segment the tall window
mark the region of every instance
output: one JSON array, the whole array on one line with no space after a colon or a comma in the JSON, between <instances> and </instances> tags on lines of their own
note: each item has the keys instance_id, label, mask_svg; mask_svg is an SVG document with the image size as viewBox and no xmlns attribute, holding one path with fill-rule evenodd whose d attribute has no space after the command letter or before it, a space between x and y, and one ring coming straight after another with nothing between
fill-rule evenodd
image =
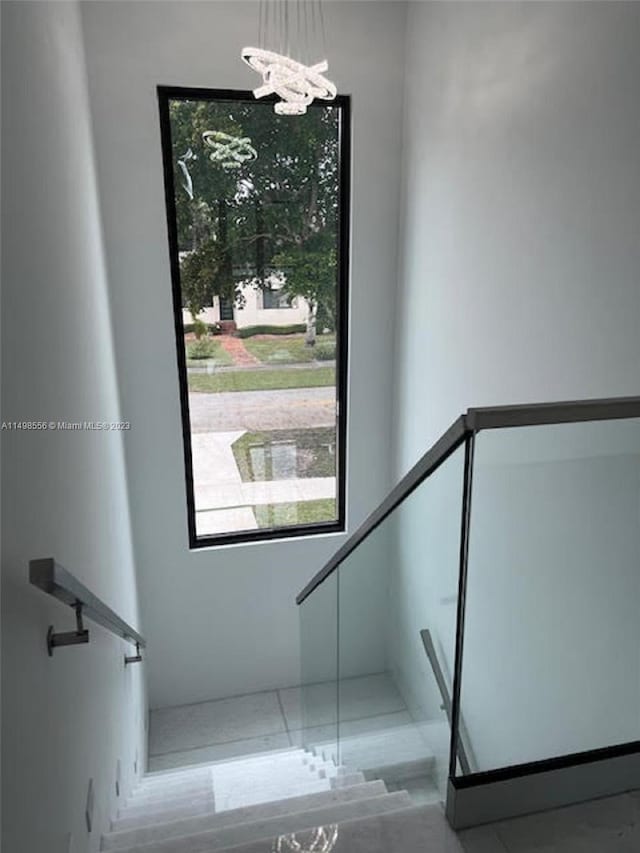
<instances>
[{"instance_id":1,"label":"tall window","mask_svg":"<svg viewBox=\"0 0 640 853\"><path fill-rule=\"evenodd\" d=\"M256 101L251 93L158 87L185 456L190 547L343 530L345 515L346 365L349 207L349 99L311 105L304 116L277 116L272 101Z\"/></svg>"}]
</instances>

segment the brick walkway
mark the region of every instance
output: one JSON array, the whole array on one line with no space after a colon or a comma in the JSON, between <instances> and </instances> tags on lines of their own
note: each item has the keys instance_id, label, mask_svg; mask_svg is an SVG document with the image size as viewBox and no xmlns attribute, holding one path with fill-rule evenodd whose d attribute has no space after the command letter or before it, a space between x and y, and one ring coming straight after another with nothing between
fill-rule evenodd
<instances>
[{"instance_id":1,"label":"brick walkway","mask_svg":"<svg viewBox=\"0 0 640 853\"><path fill-rule=\"evenodd\" d=\"M218 339L221 346L231 357L235 366L242 367L249 367L259 365L262 363L247 350L242 340L231 335L221 335Z\"/></svg>"}]
</instances>

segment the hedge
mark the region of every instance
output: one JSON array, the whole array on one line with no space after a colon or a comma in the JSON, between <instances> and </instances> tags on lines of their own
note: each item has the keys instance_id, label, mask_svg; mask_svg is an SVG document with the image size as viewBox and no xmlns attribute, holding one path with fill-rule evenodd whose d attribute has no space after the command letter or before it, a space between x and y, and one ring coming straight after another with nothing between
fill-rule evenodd
<instances>
[{"instance_id":1,"label":"hedge","mask_svg":"<svg viewBox=\"0 0 640 853\"><path fill-rule=\"evenodd\" d=\"M207 327L209 335L219 335L222 333L220 328L218 324L205 324ZM195 326L192 322L191 324L185 324L183 328L185 334L194 333Z\"/></svg>"},{"instance_id":2,"label":"hedge","mask_svg":"<svg viewBox=\"0 0 640 853\"><path fill-rule=\"evenodd\" d=\"M240 338L248 338L259 334L282 335L287 335L306 332L306 324L294 324L296 325L282 326L260 325L251 326L236 330L236 336Z\"/></svg>"}]
</instances>

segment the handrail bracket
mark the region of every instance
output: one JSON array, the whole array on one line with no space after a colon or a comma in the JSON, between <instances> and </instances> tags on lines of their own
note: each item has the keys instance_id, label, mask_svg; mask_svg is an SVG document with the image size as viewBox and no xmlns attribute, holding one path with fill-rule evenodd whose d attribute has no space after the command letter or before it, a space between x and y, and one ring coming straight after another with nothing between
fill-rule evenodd
<instances>
[{"instance_id":1,"label":"handrail bracket","mask_svg":"<svg viewBox=\"0 0 640 853\"><path fill-rule=\"evenodd\" d=\"M73 605L76 615L76 630L67 632L55 632L52 624L47 631L47 646L49 657L53 656L53 649L59 647L89 643L89 630L84 628L83 619L83 605L77 599Z\"/></svg>"},{"instance_id":2,"label":"handrail bracket","mask_svg":"<svg viewBox=\"0 0 640 853\"><path fill-rule=\"evenodd\" d=\"M136 655L132 656L126 656L125 654L124 661L126 666L133 663L140 663L143 659L141 653L140 644L136 641Z\"/></svg>"},{"instance_id":3,"label":"handrail bracket","mask_svg":"<svg viewBox=\"0 0 640 853\"><path fill-rule=\"evenodd\" d=\"M141 662L141 650L146 647L145 639L75 577L52 558L43 558L29 561L29 578L31 583L42 591L74 609L76 614L76 631L56 633L51 625L47 634L47 648L50 657L53 653L53 649L59 646L85 644L89 642L89 632L84 627L83 618L90 620L108 630L113 634L131 644L136 646L136 656L127 658L126 663Z\"/></svg>"}]
</instances>

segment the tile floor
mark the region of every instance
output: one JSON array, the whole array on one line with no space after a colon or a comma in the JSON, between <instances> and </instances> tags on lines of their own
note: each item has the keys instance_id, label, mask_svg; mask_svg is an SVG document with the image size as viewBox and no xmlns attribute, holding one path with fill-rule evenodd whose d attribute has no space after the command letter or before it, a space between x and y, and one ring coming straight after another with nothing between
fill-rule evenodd
<instances>
[{"instance_id":1,"label":"tile floor","mask_svg":"<svg viewBox=\"0 0 640 853\"><path fill-rule=\"evenodd\" d=\"M465 853L640 853L640 790L621 795L588 802L564 808L501 822L460 832L458 836Z\"/></svg>"},{"instance_id":2,"label":"tile floor","mask_svg":"<svg viewBox=\"0 0 640 853\"><path fill-rule=\"evenodd\" d=\"M336 734L336 706L335 685L327 683L303 689L291 688L264 692L184 706L153 710L150 714L149 753L149 770L153 771L310 743L318 743L332 740ZM381 673L350 680L342 685L340 701L341 732L348 736L412 723L402 698L388 675Z\"/></svg>"}]
</instances>

